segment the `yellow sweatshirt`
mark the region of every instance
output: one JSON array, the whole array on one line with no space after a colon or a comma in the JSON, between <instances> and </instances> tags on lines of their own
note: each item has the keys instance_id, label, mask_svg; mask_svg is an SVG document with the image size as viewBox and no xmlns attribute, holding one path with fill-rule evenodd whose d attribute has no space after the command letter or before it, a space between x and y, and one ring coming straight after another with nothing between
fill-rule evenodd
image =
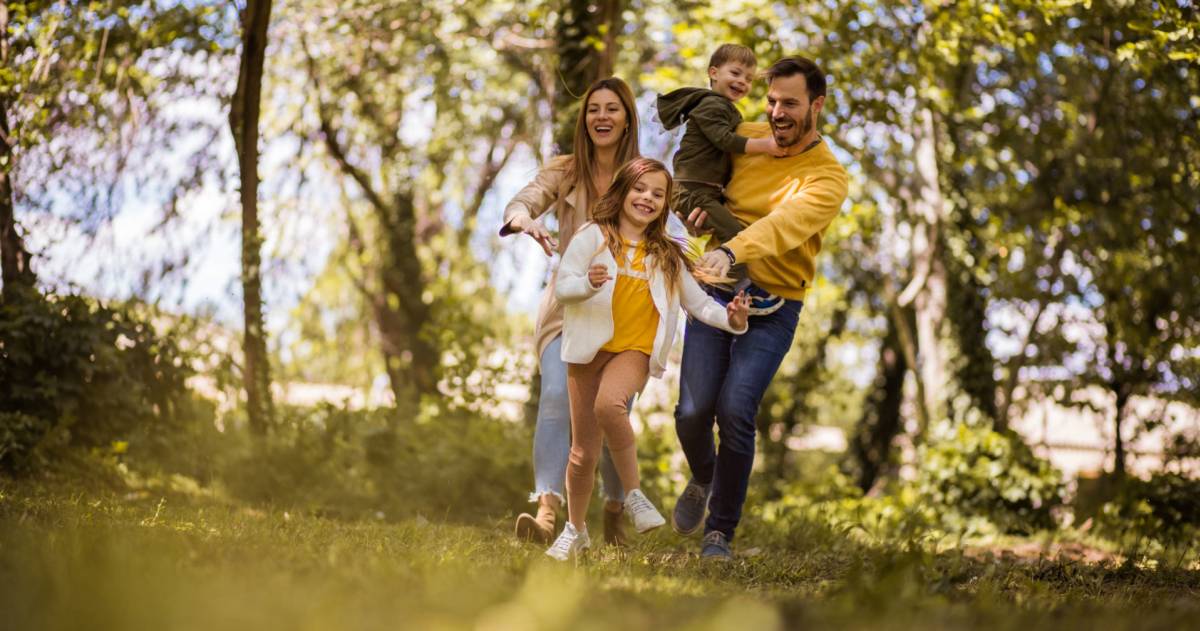
<instances>
[{"instance_id":1,"label":"yellow sweatshirt","mask_svg":"<svg viewBox=\"0 0 1200 631\"><path fill-rule=\"evenodd\" d=\"M749 277L763 289L789 299L803 299L815 273L814 259L821 248L823 233L839 211L848 193L848 175L824 141L800 155L784 158L774 158L766 154L734 154L733 173L725 192L729 209L747 227L726 244L739 263L746 263ZM739 125L737 134L750 138L760 138L770 135L769 123L750 122Z\"/></svg>"}]
</instances>

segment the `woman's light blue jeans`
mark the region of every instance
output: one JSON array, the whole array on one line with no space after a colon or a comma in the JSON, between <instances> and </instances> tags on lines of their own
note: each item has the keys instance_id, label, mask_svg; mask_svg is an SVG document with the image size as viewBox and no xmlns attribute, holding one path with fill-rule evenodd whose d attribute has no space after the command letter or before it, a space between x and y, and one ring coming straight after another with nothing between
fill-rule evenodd
<instances>
[{"instance_id":1,"label":"woman's light blue jeans","mask_svg":"<svg viewBox=\"0 0 1200 631\"><path fill-rule=\"evenodd\" d=\"M567 365L561 358L561 335L548 344L540 359L541 381L540 397L534 437L533 458L535 477L535 490L529 498L535 503L544 494L549 493L558 497L564 503L565 474L569 455L571 440L570 407L567 386ZM606 444L599 465L603 494L607 500L624 501L624 492Z\"/></svg>"}]
</instances>

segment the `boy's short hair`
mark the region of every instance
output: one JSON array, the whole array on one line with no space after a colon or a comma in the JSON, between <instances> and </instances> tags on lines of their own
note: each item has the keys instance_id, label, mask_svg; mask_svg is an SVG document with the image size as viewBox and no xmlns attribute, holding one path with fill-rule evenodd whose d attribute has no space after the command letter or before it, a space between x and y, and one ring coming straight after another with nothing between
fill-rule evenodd
<instances>
[{"instance_id":1,"label":"boy's short hair","mask_svg":"<svg viewBox=\"0 0 1200 631\"><path fill-rule=\"evenodd\" d=\"M753 68L757 66L757 59L753 51L749 48L745 46L737 44L728 43L720 46L716 50L711 56L708 67L718 67L731 62L736 62Z\"/></svg>"}]
</instances>

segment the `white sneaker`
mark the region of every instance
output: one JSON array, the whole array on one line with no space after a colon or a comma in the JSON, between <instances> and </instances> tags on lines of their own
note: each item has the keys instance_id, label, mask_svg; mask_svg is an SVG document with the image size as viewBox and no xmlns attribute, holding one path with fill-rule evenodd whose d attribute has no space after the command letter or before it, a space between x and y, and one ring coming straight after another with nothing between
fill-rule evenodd
<instances>
[{"instance_id":1,"label":"white sneaker","mask_svg":"<svg viewBox=\"0 0 1200 631\"><path fill-rule=\"evenodd\" d=\"M579 554L590 547L590 539L586 529L580 532L568 521L560 534L550 548L546 551L546 555L560 561L567 561L571 557Z\"/></svg>"},{"instance_id":2,"label":"white sneaker","mask_svg":"<svg viewBox=\"0 0 1200 631\"><path fill-rule=\"evenodd\" d=\"M630 516L638 533L644 533L664 525L667 521L639 489L635 489L627 494L624 504L626 511Z\"/></svg>"}]
</instances>

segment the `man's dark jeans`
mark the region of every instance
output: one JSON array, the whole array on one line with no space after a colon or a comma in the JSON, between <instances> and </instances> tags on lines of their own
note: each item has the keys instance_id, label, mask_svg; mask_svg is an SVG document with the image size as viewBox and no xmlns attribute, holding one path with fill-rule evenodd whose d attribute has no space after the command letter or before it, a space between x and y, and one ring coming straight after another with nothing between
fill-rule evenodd
<instances>
[{"instance_id":1,"label":"man's dark jeans","mask_svg":"<svg viewBox=\"0 0 1200 631\"><path fill-rule=\"evenodd\" d=\"M773 314L749 317L749 330L740 337L691 319L686 326L681 372L679 401L675 411L676 431L695 481L702 484L714 483L704 532L719 531L732 540L741 515L755 454L755 417L762 398L791 345L802 305L801 301L788 300ZM710 288L708 292L722 304L733 298L729 292ZM713 432L714 420L718 430L720 449L716 449Z\"/></svg>"}]
</instances>

